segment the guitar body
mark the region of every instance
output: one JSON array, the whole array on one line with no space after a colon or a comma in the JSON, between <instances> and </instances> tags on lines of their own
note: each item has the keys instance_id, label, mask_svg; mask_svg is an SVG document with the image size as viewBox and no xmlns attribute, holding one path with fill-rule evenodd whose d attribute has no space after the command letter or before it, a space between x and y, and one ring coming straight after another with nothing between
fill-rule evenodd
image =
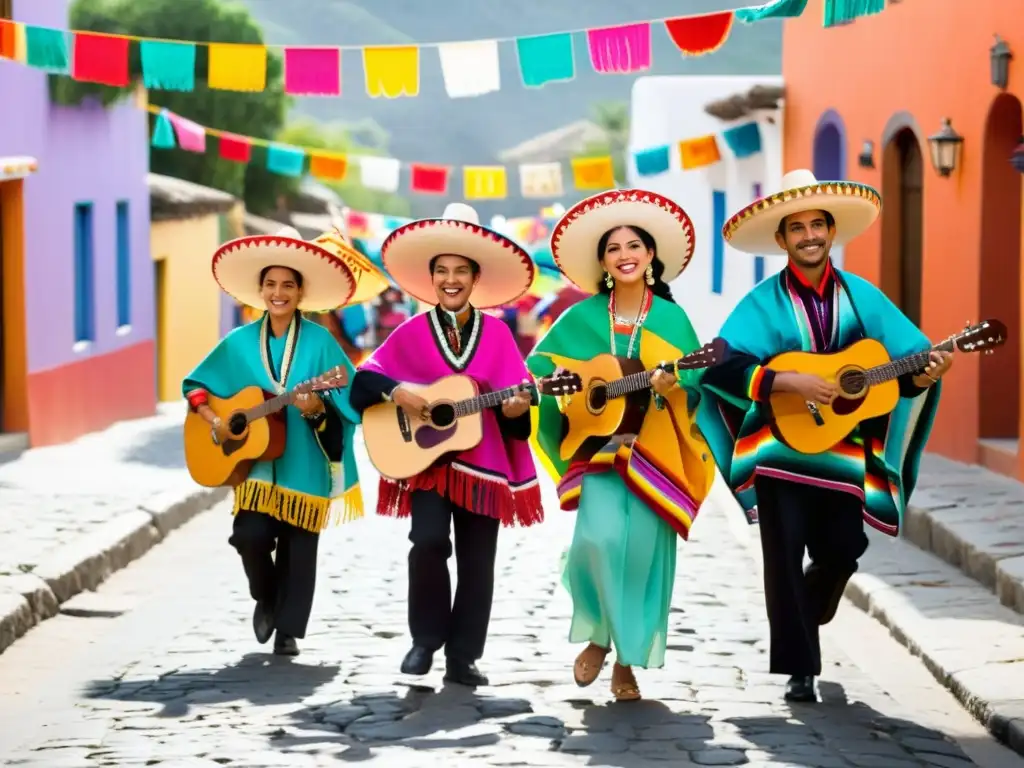
<instances>
[{"instance_id":1,"label":"guitar body","mask_svg":"<svg viewBox=\"0 0 1024 768\"><path fill-rule=\"evenodd\" d=\"M789 371L817 375L829 382L839 382L839 394L831 405L817 404L823 424L817 424L803 397L789 393L771 393L770 408L774 434L785 445L803 454L816 454L828 451L849 435L862 421L891 413L896 407L900 398L898 381L894 380L868 386L857 375L843 377L891 362L883 344L872 339L862 339L837 352L824 354L801 352L784 353L771 360L765 367L776 372Z\"/></svg>"},{"instance_id":2,"label":"guitar body","mask_svg":"<svg viewBox=\"0 0 1024 768\"><path fill-rule=\"evenodd\" d=\"M573 372L579 375L583 383L582 393L565 399L563 413L568 421L568 432L560 446L560 457L566 461L570 460L588 439L596 437L610 437L618 433L638 433L651 397L649 389L615 398L606 398L605 391L607 384L628 375L645 370L640 360L617 357L607 353L596 356L588 362L573 362Z\"/></svg>"},{"instance_id":3,"label":"guitar body","mask_svg":"<svg viewBox=\"0 0 1024 768\"><path fill-rule=\"evenodd\" d=\"M400 407L390 402L372 406L364 412L362 422L364 440L370 460L381 475L393 480L406 479L422 472L447 455L470 450L478 445L483 438L483 423L481 413L476 413L456 418L451 404L475 397L480 393L476 382L467 376L457 374L442 378L429 385L402 385L423 397L431 406L431 418L428 422L410 421Z\"/></svg>"},{"instance_id":4,"label":"guitar body","mask_svg":"<svg viewBox=\"0 0 1024 768\"><path fill-rule=\"evenodd\" d=\"M195 411L189 409L184 423L184 443L186 464L193 481L205 487L235 487L246 479L253 464L258 461L277 459L284 453L286 439L286 427L283 415L278 413L247 423L239 434L234 434L221 445L214 444L209 423ZM209 395L208 406L230 427L233 415L262 404L270 396L259 387L253 386L242 390L232 397L223 399Z\"/></svg>"}]
</instances>

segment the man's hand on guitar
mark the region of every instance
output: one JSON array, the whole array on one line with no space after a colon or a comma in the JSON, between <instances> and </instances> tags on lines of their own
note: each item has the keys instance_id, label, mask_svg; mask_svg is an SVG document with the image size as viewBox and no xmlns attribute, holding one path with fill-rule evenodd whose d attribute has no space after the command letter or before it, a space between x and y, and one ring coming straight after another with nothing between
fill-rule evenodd
<instances>
[{"instance_id":1,"label":"man's hand on guitar","mask_svg":"<svg viewBox=\"0 0 1024 768\"><path fill-rule=\"evenodd\" d=\"M794 372L781 372L776 375L773 390L784 391L800 395L805 401L830 405L838 394L837 384L829 382L819 376Z\"/></svg>"},{"instance_id":2,"label":"man's hand on guitar","mask_svg":"<svg viewBox=\"0 0 1024 768\"><path fill-rule=\"evenodd\" d=\"M423 397L400 385L393 390L391 397L392 401L401 408L412 421L419 421L426 422L429 418L429 405Z\"/></svg>"},{"instance_id":3,"label":"man's hand on guitar","mask_svg":"<svg viewBox=\"0 0 1024 768\"><path fill-rule=\"evenodd\" d=\"M503 414L506 418L513 419L522 415L528 411L531 404L531 400L529 392L521 390L512 397L508 398L502 403L501 408Z\"/></svg>"},{"instance_id":4,"label":"man's hand on guitar","mask_svg":"<svg viewBox=\"0 0 1024 768\"><path fill-rule=\"evenodd\" d=\"M677 383L675 376L658 367L651 375L651 385L656 394L663 396L667 395Z\"/></svg>"},{"instance_id":5,"label":"man's hand on guitar","mask_svg":"<svg viewBox=\"0 0 1024 768\"><path fill-rule=\"evenodd\" d=\"M950 368L953 362L953 355L951 352L939 351L932 351L930 354L930 361L928 367L921 373L914 376L913 381L915 385L921 389L926 389L938 382L941 378Z\"/></svg>"},{"instance_id":6,"label":"man's hand on guitar","mask_svg":"<svg viewBox=\"0 0 1024 768\"><path fill-rule=\"evenodd\" d=\"M295 404L305 418L311 418L324 411L324 404L320 397L307 393L296 395Z\"/></svg>"},{"instance_id":7,"label":"man's hand on guitar","mask_svg":"<svg viewBox=\"0 0 1024 768\"><path fill-rule=\"evenodd\" d=\"M210 424L212 434L218 444L222 444L230 435L230 431L228 426L209 406L204 404L197 409L198 413Z\"/></svg>"}]
</instances>

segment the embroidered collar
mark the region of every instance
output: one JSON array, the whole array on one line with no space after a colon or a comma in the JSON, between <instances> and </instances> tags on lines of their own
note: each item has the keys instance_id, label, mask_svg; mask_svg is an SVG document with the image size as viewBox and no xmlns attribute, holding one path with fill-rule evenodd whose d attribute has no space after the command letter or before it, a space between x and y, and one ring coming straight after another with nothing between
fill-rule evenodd
<instances>
[{"instance_id":1,"label":"embroidered collar","mask_svg":"<svg viewBox=\"0 0 1024 768\"><path fill-rule=\"evenodd\" d=\"M819 298L824 299L834 277L833 266L830 258L826 263L826 265L819 282L817 286L812 285L809 279L790 261L787 267L788 274L792 277L801 285L817 294Z\"/></svg>"},{"instance_id":2,"label":"embroidered collar","mask_svg":"<svg viewBox=\"0 0 1024 768\"><path fill-rule=\"evenodd\" d=\"M445 322L454 322L455 332L461 334L462 330L454 319L453 314L447 312L439 306L432 311L428 313L435 342L442 355L451 368L461 371L468 365L478 345L482 323L480 310L470 306L470 316L466 323L470 325L470 337L461 351L458 355L452 349L445 332ZM442 320L442 312L449 317Z\"/></svg>"},{"instance_id":3,"label":"embroidered collar","mask_svg":"<svg viewBox=\"0 0 1024 768\"><path fill-rule=\"evenodd\" d=\"M286 335L284 351L282 357L282 366L279 376L274 365L270 345L270 322L269 313L265 314L260 329L260 344L261 360L268 377L278 394L285 392L288 379L298 340L300 321L300 315L296 311L290 324Z\"/></svg>"}]
</instances>

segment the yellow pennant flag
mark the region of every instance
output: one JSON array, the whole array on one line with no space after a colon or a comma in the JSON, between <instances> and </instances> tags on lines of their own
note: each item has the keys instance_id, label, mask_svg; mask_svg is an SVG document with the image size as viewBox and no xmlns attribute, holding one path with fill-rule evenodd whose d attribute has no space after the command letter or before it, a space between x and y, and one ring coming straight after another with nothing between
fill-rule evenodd
<instances>
[{"instance_id":1,"label":"yellow pennant flag","mask_svg":"<svg viewBox=\"0 0 1024 768\"><path fill-rule=\"evenodd\" d=\"M267 50L264 46L257 45L216 43L209 45L208 85L210 89L251 92L265 91L266 81Z\"/></svg>"},{"instance_id":2,"label":"yellow pennant flag","mask_svg":"<svg viewBox=\"0 0 1024 768\"><path fill-rule=\"evenodd\" d=\"M363 56L366 90L369 96L375 98L379 97L394 98L405 96L413 97L418 95L420 86L419 69L419 48L414 46L396 47L364 48Z\"/></svg>"},{"instance_id":3,"label":"yellow pennant flag","mask_svg":"<svg viewBox=\"0 0 1024 768\"><path fill-rule=\"evenodd\" d=\"M601 156L603 157L575 158L571 161L575 188L581 190L603 190L615 188L614 168L611 156Z\"/></svg>"},{"instance_id":4,"label":"yellow pennant flag","mask_svg":"<svg viewBox=\"0 0 1024 768\"><path fill-rule=\"evenodd\" d=\"M507 197L507 174L504 166L465 166L464 171L464 196L468 199L501 199Z\"/></svg>"},{"instance_id":5,"label":"yellow pennant flag","mask_svg":"<svg viewBox=\"0 0 1024 768\"><path fill-rule=\"evenodd\" d=\"M715 135L709 135L704 137L679 142L679 147L682 169L687 170L703 167L719 162L721 158Z\"/></svg>"}]
</instances>

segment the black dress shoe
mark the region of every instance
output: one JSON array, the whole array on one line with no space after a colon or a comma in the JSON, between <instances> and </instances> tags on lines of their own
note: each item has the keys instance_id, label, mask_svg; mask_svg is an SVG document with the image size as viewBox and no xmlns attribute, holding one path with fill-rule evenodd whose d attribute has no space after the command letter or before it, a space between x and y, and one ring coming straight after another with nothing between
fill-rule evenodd
<instances>
[{"instance_id":1,"label":"black dress shoe","mask_svg":"<svg viewBox=\"0 0 1024 768\"><path fill-rule=\"evenodd\" d=\"M444 681L471 687L485 686L489 685L489 679L471 662L466 662L449 658L446 665L446 672L444 676Z\"/></svg>"},{"instance_id":2,"label":"black dress shoe","mask_svg":"<svg viewBox=\"0 0 1024 768\"><path fill-rule=\"evenodd\" d=\"M403 674L420 676L425 675L431 670L433 659L433 652L422 646L418 646L414 645L404 658L401 665L401 671Z\"/></svg>"},{"instance_id":3,"label":"black dress shoe","mask_svg":"<svg viewBox=\"0 0 1024 768\"><path fill-rule=\"evenodd\" d=\"M253 614L252 621L253 629L258 643L263 644L269 641L274 632L274 621L273 608L264 602L257 601Z\"/></svg>"},{"instance_id":4,"label":"black dress shoe","mask_svg":"<svg viewBox=\"0 0 1024 768\"><path fill-rule=\"evenodd\" d=\"M817 696L815 688L815 680L813 676L808 676L794 675L789 680L786 686L784 697L786 701L794 702L809 703L817 701Z\"/></svg>"},{"instance_id":5,"label":"black dress shoe","mask_svg":"<svg viewBox=\"0 0 1024 768\"><path fill-rule=\"evenodd\" d=\"M275 655L295 657L299 655L300 652L295 638L278 632L275 638L274 647L273 651Z\"/></svg>"}]
</instances>

